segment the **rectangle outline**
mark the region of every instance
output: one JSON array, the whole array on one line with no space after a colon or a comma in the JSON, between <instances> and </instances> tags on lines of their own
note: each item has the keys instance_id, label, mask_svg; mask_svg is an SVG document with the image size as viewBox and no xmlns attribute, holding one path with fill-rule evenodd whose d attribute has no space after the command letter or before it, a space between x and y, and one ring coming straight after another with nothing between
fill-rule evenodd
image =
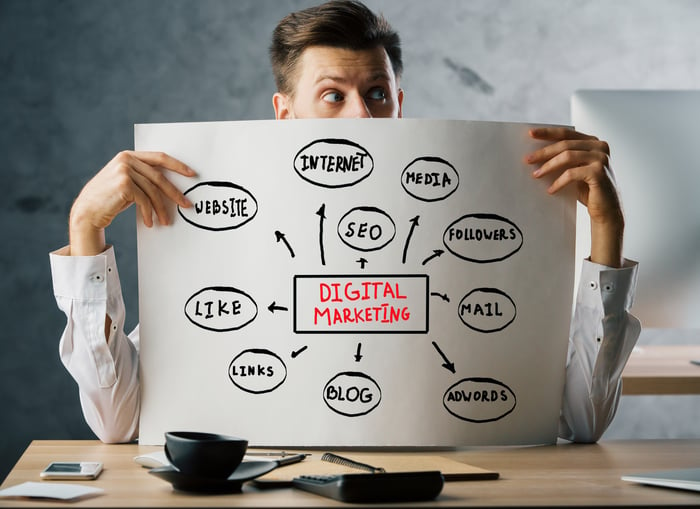
<instances>
[{"instance_id":1,"label":"rectangle outline","mask_svg":"<svg viewBox=\"0 0 700 509\"><path fill-rule=\"evenodd\" d=\"M308 275L297 275L293 275L293 332L296 334L399 334L427 334L429 331L429 320L430 312L429 308L430 288L430 279L428 274L334 274ZM304 279L336 278L364 278L370 279L375 278L425 278L425 326L424 330L380 331L376 330L364 331L352 330L354 331L342 330L330 331L326 330L322 331L314 331L298 330L297 325L297 279Z\"/></svg>"}]
</instances>

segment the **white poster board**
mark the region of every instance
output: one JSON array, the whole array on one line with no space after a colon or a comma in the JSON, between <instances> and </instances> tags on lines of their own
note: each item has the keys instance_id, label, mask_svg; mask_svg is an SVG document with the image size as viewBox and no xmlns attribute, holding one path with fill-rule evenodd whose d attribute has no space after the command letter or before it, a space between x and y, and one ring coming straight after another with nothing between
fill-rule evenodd
<instances>
[{"instance_id":1,"label":"white poster board","mask_svg":"<svg viewBox=\"0 0 700 509\"><path fill-rule=\"evenodd\" d=\"M175 224L150 228L138 224L138 240L142 394L140 443L161 444L164 431L180 429L219 432L247 438L253 446L447 446L481 444L555 443L563 386L574 272L575 202L573 195L549 196L546 182L534 179L522 156L540 145L529 138L525 124L429 120L339 119L136 125L136 149L163 151L192 166L198 176L172 178L196 206L170 211Z\"/></svg>"}]
</instances>

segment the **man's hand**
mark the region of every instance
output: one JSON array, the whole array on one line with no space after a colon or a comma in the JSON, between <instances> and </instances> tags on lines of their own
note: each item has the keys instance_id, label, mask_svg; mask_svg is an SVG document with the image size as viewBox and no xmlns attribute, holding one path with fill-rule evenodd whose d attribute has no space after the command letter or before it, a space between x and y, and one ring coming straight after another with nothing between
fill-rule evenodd
<instances>
[{"instance_id":1,"label":"man's hand","mask_svg":"<svg viewBox=\"0 0 700 509\"><path fill-rule=\"evenodd\" d=\"M624 221L619 198L609 167L610 150L608 144L595 137L562 127L563 128L535 128L530 130L530 136L535 139L553 142L526 156L524 161L538 167L532 172L535 179L548 175L556 175L547 192L554 194L566 186L575 185L578 192L578 200L587 207L591 222L591 261L612 267L620 267L622 263L622 245L624 226Z\"/></svg>"},{"instance_id":2,"label":"man's hand","mask_svg":"<svg viewBox=\"0 0 700 509\"><path fill-rule=\"evenodd\" d=\"M185 176L192 176L196 173L185 164L163 153L124 151L118 154L99 172L87 183L75 201L71 210L69 225L71 254L87 256L101 253L106 248L104 231L118 214L135 202L146 226L152 226L154 212L160 224L165 225L169 223L168 210L168 202L174 202L182 207L191 207L191 202L165 176L166 171L172 171Z\"/></svg>"}]
</instances>

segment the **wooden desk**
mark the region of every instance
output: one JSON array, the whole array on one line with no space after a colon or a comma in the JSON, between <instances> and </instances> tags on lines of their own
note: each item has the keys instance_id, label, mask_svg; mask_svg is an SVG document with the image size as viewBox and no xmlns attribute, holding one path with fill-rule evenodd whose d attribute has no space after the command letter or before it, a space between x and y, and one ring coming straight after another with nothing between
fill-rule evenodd
<instances>
[{"instance_id":1,"label":"wooden desk","mask_svg":"<svg viewBox=\"0 0 700 509\"><path fill-rule=\"evenodd\" d=\"M611 441L590 445L564 444L536 447L475 448L436 452L442 455L484 468L500 472L500 480L448 482L438 499L423 506L506 507L607 506L646 507L699 506L700 493L643 486L620 480L623 474L654 470L700 466L700 440L652 440L646 441ZM134 444L108 445L95 441L33 441L1 486L5 488L27 481L38 481L41 469L52 460L98 460L104 462L106 468L98 480L83 483L104 489L106 494L69 504L73 506L109 507L222 506L302 507L346 505L321 497L289 488L261 491L249 485L244 485L244 493L227 495L196 495L173 491L169 484L148 474L146 469L132 462L133 456L158 449ZM0 506L29 507L55 505L44 501L0 499Z\"/></svg>"},{"instance_id":2,"label":"wooden desk","mask_svg":"<svg viewBox=\"0 0 700 509\"><path fill-rule=\"evenodd\" d=\"M700 394L700 366L689 363L691 359L700 359L700 345L643 345L636 348L632 353L623 373L623 395L677 395Z\"/></svg>"}]
</instances>

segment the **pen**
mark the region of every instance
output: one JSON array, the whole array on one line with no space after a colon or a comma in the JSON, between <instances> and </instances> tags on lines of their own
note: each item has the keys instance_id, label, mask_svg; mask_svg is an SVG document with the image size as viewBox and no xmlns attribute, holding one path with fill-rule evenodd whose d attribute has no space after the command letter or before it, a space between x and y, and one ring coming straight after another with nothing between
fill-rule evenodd
<instances>
[{"instance_id":1,"label":"pen","mask_svg":"<svg viewBox=\"0 0 700 509\"><path fill-rule=\"evenodd\" d=\"M283 451L276 452L270 451L247 451L245 454L249 456L274 456L284 458L290 456L297 456L302 455L305 457L311 455L308 453L294 453Z\"/></svg>"},{"instance_id":2,"label":"pen","mask_svg":"<svg viewBox=\"0 0 700 509\"><path fill-rule=\"evenodd\" d=\"M299 462L304 460L307 456L311 455L306 453L294 454L289 455L289 452L286 456L276 461L280 467L281 466L287 465Z\"/></svg>"}]
</instances>

